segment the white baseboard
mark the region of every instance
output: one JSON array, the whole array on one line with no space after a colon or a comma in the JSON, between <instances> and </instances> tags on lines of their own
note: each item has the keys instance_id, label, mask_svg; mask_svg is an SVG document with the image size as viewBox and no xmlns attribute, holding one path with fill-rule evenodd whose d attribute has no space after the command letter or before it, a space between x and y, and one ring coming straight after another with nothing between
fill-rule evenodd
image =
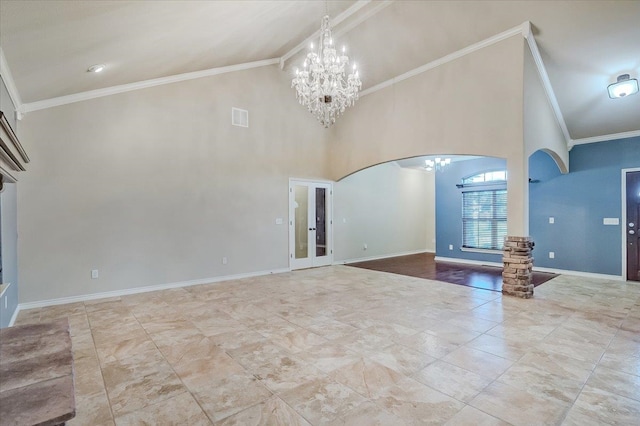
<instances>
[{"instance_id":1,"label":"white baseboard","mask_svg":"<svg viewBox=\"0 0 640 426\"><path fill-rule=\"evenodd\" d=\"M553 273L561 275L566 275L582 277L587 278L592 278L608 280L624 281L621 275L614 275L594 273L578 271L557 269L551 268L542 267L538 267L534 265L533 269L534 271L545 272Z\"/></svg>"},{"instance_id":2,"label":"white baseboard","mask_svg":"<svg viewBox=\"0 0 640 426\"><path fill-rule=\"evenodd\" d=\"M427 253L435 253L432 251L428 250L420 250L404 252L389 254L374 256L359 258L350 259L339 261L334 261L332 265L340 265L367 261L384 259L396 257L416 254Z\"/></svg>"},{"instance_id":3,"label":"white baseboard","mask_svg":"<svg viewBox=\"0 0 640 426\"><path fill-rule=\"evenodd\" d=\"M290 272L290 268L284 268L266 271L262 271L233 275L229 275L186 281L156 285L126 289L97 293L67 297L31 302L23 303L19 304L16 311L51 306L107 298L171 289L204 284L212 284L227 281L281 273Z\"/></svg>"},{"instance_id":4,"label":"white baseboard","mask_svg":"<svg viewBox=\"0 0 640 426\"><path fill-rule=\"evenodd\" d=\"M454 258L436 256L434 261L440 261L444 262L464 264L484 266L503 267L502 263L487 261L482 261L466 259Z\"/></svg>"},{"instance_id":5,"label":"white baseboard","mask_svg":"<svg viewBox=\"0 0 640 426\"><path fill-rule=\"evenodd\" d=\"M9 327L13 326L16 320L20 310L20 305L18 305L14 311L9 323L8 326Z\"/></svg>"},{"instance_id":6,"label":"white baseboard","mask_svg":"<svg viewBox=\"0 0 640 426\"><path fill-rule=\"evenodd\" d=\"M533 269L534 271L554 273L556 274L599 279L610 280L625 281L621 276L586 272L569 270L556 269L552 268L540 267L534 265ZM445 262L486 266L504 267L502 263L484 261L480 261L464 259L442 257L436 256L434 260Z\"/></svg>"}]
</instances>

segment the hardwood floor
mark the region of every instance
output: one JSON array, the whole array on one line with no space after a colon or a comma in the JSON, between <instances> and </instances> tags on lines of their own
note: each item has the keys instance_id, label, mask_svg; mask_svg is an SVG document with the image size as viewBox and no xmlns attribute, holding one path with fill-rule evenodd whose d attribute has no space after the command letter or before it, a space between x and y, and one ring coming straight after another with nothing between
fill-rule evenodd
<instances>
[{"instance_id":1,"label":"hardwood floor","mask_svg":"<svg viewBox=\"0 0 640 426\"><path fill-rule=\"evenodd\" d=\"M422 253L418 254L347 264L349 266L392 273L409 276L435 280L477 288L495 291L502 291L502 268L490 266L465 265L454 263L435 261L434 253ZM549 280L558 276L557 274L541 272L533 272L533 283L535 287Z\"/></svg>"}]
</instances>

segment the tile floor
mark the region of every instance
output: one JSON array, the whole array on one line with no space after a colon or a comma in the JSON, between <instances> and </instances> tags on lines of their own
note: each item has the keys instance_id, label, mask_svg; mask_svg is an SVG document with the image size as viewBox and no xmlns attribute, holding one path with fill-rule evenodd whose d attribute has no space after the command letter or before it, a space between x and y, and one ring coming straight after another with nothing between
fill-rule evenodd
<instances>
[{"instance_id":1,"label":"tile floor","mask_svg":"<svg viewBox=\"0 0 640 426\"><path fill-rule=\"evenodd\" d=\"M581 425L599 424L636 425L640 423L640 284L560 276L536 288L535 298L528 300L504 297L499 293L433 281L343 266L324 268L22 311L16 324L38 322L69 316L75 360L77 416L69 425L261 425L437 425Z\"/></svg>"}]
</instances>

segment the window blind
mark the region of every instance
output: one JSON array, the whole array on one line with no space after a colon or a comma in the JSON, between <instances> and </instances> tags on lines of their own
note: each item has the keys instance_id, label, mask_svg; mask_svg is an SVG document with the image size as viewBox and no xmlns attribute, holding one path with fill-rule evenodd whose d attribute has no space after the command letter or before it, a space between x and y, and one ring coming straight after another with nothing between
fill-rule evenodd
<instances>
[{"instance_id":1,"label":"window blind","mask_svg":"<svg viewBox=\"0 0 640 426\"><path fill-rule=\"evenodd\" d=\"M489 249L502 250L504 238L507 234L507 191L503 189L501 190L488 190L463 192L463 247L468 248Z\"/></svg>"}]
</instances>

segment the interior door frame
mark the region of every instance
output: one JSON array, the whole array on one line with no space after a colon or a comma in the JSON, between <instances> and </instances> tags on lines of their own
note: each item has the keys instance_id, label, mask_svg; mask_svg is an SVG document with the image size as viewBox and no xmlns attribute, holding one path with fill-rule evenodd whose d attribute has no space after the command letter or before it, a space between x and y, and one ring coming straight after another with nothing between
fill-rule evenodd
<instances>
[{"instance_id":1,"label":"interior door frame","mask_svg":"<svg viewBox=\"0 0 640 426\"><path fill-rule=\"evenodd\" d=\"M634 172L640 172L640 166L635 168L626 168L621 170L621 182L622 214L621 230L622 240L622 268L621 275L623 280L626 281L628 280L627 271L627 236L626 232L627 228L627 200L626 194L627 190L626 185L626 181L627 173Z\"/></svg>"},{"instance_id":2,"label":"interior door frame","mask_svg":"<svg viewBox=\"0 0 640 426\"><path fill-rule=\"evenodd\" d=\"M294 224L295 210L293 206L294 197L293 188L296 183L303 183L313 185L319 185L328 186L329 192L327 195L326 221L327 225L326 239L327 259L326 265L333 264L333 181L298 178L289 178L288 192L289 208L288 226L289 238L289 269L294 270L293 265L295 250L295 237ZM307 267L324 266L324 265L314 265L312 263ZM295 268L298 269L305 269L303 268Z\"/></svg>"}]
</instances>

